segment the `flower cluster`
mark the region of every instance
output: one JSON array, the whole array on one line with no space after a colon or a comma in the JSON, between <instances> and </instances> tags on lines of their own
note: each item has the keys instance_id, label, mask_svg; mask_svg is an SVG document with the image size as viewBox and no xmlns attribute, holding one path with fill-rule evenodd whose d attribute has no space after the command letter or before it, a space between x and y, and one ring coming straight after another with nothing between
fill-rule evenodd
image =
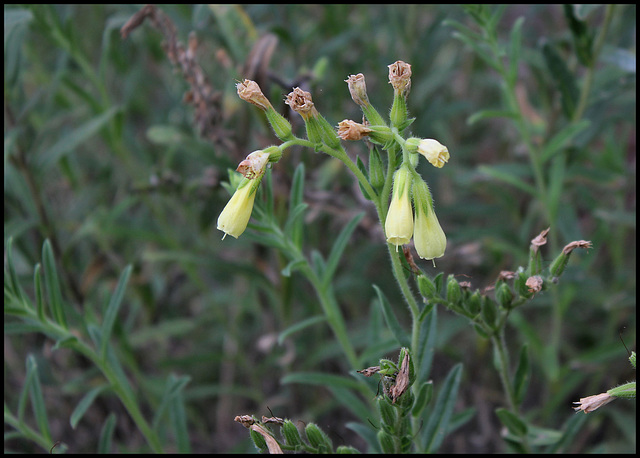
<instances>
[{"instance_id":1,"label":"flower cluster","mask_svg":"<svg viewBox=\"0 0 640 458\"><path fill-rule=\"evenodd\" d=\"M388 124L369 101L364 74L350 75L346 81L353 101L361 108L365 119L360 123L346 119L340 122L336 131L317 110L309 92L296 88L286 97L285 103L303 118L309 143L316 149L341 158L348 164L349 160L339 140L353 141L365 139L379 145L389 153L387 160L389 173L386 179L382 166L382 160L377 153L371 157L369 177L359 176L361 187L366 180L366 198L378 199L377 208L385 230L387 242L397 247L407 244L413 239L417 254L424 259L434 259L443 256L446 248L446 237L435 214L432 196L427 184L415 169L420 155L437 168L443 167L450 157L448 149L436 140L411 137L406 139L401 135L414 120L408 118L407 100L411 87L411 65L401 61L389 65L389 81L393 88L394 94ZM292 134L291 123L277 113L256 82L249 80L237 83L237 91L240 98L260 108L265 114L277 137L285 143L279 147L271 147L251 153L237 168L244 177L218 219L218 229L237 238L246 228L251 215L257 189L268 164L279 160L285 147L301 141ZM401 159L395 155L398 150L402 151ZM384 211L391 193L388 211ZM391 173L393 173L393 186L391 189ZM356 166L351 162L352 171ZM355 174L360 173L356 167Z\"/></svg>"},{"instance_id":2,"label":"flower cluster","mask_svg":"<svg viewBox=\"0 0 640 458\"><path fill-rule=\"evenodd\" d=\"M371 105L367 93L364 74L352 75L346 80L352 98L362 109L366 122L362 124L349 120L342 120L338 126L338 136L344 140L358 140L366 137L373 142L382 145L386 149L393 141L400 145L403 152L402 161L394 174L393 189L390 203L384 225L387 242L397 246L408 244L413 237L417 254L424 259L434 259L443 256L446 248L446 237L435 214L432 196L426 183L416 171L417 155L425 157L429 163L438 168L443 167L450 157L448 149L437 140L412 137L405 140L399 134L410 125L413 120L408 118L406 101L411 88L411 65L400 60L389 66L389 81L394 90L394 99L390 114L390 127L385 123L383 119Z\"/></svg>"}]
</instances>

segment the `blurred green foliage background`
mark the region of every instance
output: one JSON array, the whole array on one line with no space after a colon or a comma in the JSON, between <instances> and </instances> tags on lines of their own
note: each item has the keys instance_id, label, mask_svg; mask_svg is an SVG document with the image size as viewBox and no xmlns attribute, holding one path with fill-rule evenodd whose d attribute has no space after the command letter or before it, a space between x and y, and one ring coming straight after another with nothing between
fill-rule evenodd
<instances>
[{"instance_id":1,"label":"blurred green foliage background","mask_svg":"<svg viewBox=\"0 0 640 458\"><path fill-rule=\"evenodd\" d=\"M280 383L289 372L344 373L347 368L326 324L312 326L277 343L280 331L321 311L303 278L281 276L285 260L272 250L251 242L251 228L239 239L222 239L214 224L229 195L220 184L248 153L277 142L258 109L237 99L235 83L249 76L258 81L277 109L294 84L309 90L319 111L332 123L362 117L343 81L351 74L364 73L371 102L383 114L391 104L392 92L387 80L387 65L401 59L412 64L412 88L408 101L414 136L439 139L451 151L451 160L440 173L424 168L449 245L446 255L426 271L454 273L478 288L490 285L500 272L526 264L529 241L549 225L537 200L499 176L530 183L531 170L518 133L506 117L468 121L477 111L501 109L500 79L443 21L473 22L457 5L263 5L161 6L175 26L175 40L186 45L191 31L198 37L192 48L208 82L207 104L194 103L179 63L170 62L163 46L168 37L147 21L123 39L118 31L139 8L132 5L5 6L4 137L4 239L13 238L15 264L25 289L33 296L33 267L41 261L42 242L49 238L57 260L65 304L75 312L77 334L84 334L87 323L98 322L125 266L134 266L112 338L118 355L149 417L157 405L168 374L190 377L183 391L190 444L193 453L253 451L246 429L232 420L238 414L274 415L319 424L335 441L363 448L362 440L343 425L354 418L327 387ZM636 207L636 6L617 5L604 43L584 115L590 124L561 149L565 166L551 178L559 183L557 217L542 255L549 262L567 242L590 239L594 249L574 255L555 295L543 294L513 316L508 337L516 345L529 342L534 370L523 410L544 427L557 427L573 414L571 402L635 378L619 335L631 349L635 347ZM358 212L367 211L349 244L334 286L356 349L380 341L367 365L397 349L385 347L389 332L379 325L380 335L366 335L382 317L373 303L376 283L398 308L398 317L405 308L391 275L381 227L348 171L329 157L302 149L291 149L271 171L277 213L284 221L293 170L305 162L306 248L326 253L339 230ZM96 451L99 430L112 411L117 418L111 451L144 452L147 447L119 402L107 393L100 395L74 430L68 423L72 410L101 376L82 357L63 348L52 351L53 341L15 325L18 319L5 316L4 407L15 411L24 382L27 354L37 360L52 436L77 453ZM517 86L521 109L537 129L533 142L546 142L567 123L565 89L544 58L543 47L552 45L577 87L583 84L584 70L574 50L566 17L560 5L516 5L507 7L497 29L505 40L518 17L524 17L521 60ZM489 346L460 318L443 310L439 320L438 347L431 376L436 385L457 361L465 363L457 411L474 408L475 416L446 439L440 451L480 453L504 451L493 409L502 402ZM618 401L590 414L570 451L629 452L635 451L635 402ZM31 452L43 450L20 437L5 440L5 451ZM603 7L578 11L595 34L602 21ZM346 145L351 158L368 155L360 142ZM550 315L559 311L559 329L549 329ZM560 332L557 349L548 347L551 332ZM301 118L291 115L295 130L302 135ZM558 364L549 364L548 351L558 354Z\"/></svg>"}]
</instances>

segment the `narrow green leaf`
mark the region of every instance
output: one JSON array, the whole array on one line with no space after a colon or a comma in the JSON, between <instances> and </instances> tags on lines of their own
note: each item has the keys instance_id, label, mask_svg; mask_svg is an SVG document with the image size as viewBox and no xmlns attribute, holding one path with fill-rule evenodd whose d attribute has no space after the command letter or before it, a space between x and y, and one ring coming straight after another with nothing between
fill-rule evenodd
<instances>
[{"instance_id":1,"label":"narrow green leaf","mask_svg":"<svg viewBox=\"0 0 640 458\"><path fill-rule=\"evenodd\" d=\"M47 291L47 296L53 319L60 325L66 329L67 329L67 325L60 285L53 253L50 241L46 240L43 245L42 253L43 265L45 277L45 284Z\"/></svg>"},{"instance_id":2,"label":"narrow green leaf","mask_svg":"<svg viewBox=\"0 0 640 458\"><path fill-rule=\"evenodd\" d=\"M517 404L520 405L523 400L527 390L530 378L530 374L531 368L528 353L528 345L524 344L521 349L518 363L513 381L513 387Z\"/></svg>"},{"instance_id":3,"label":"narrow green leaf","mask_svg":"<svg viewBox=\"0 0 640 458\"><path fill-rule=\"evenodd\" d=\"M551 162L551 166L549 172L549 185L548 198L549 214L551 215L552 221L557 221L556 217L558 214L558 208L562 201L562 196L564 188L566 156L564 155L557 155Z\"/></svg>"},{"instance_id":4,"label":"narrow green leaf","mask_svg":"<svg viewBox=\"0 0 640 458\"><path fill-rule=\"evenodd\" d=\"M116 416L112 411L108 416L103 425L101 429L98 444L97 453L102 454L108 454L113 452L112 447L113 437L115 429L116 423Z\"/></svg>"},{"instance_id":5,"label":"narrow green leaf","mask_svg":"<svg viewBox=\"0 0 640 458\"><path fill-rule=\"evenodd\" d=\"M575 14L573 5L566 4L562 6L573 38L576 54L581 63L586 66L591 66L594 60L593 51L593 37L589 30L587 22L579 19Z\"/></svg>"},{"instance_id":6,"label":"narrow green leaf","mask_svg":"<svg viewBox=\"0 0 640 458\"><path fill-rule=\"evenodd\" d=\"M422 322L420 327L419 346L417 350L417 355L418 367L416 376L416 380L419 382L426 381L429 377L431 367L434 354L437 337L437 307L432 307L431 311Z\"/></svg>"},{"instance_id":7,"label":"narrow green leaf","mask_svg":"<svg viewBox=\"0 0 640 458\"><path fill-rule=\"evenodd\" d=\"M571 140L581 132L590 126L590 120L582 120L575 123L570 123L558 132L549 140L547 142L541 153L541 158L543 163L547 161L562 150Z\"/></svg>"},{"instance_id":8,"label":"narrow green leaf","mask_svg":"<svg viewBox=\"0 0 640 458\"><path fill-rule=\"evenodd\" d=\"M401 347L410 347L410 340L406 332L399 323L388 301L383 293L377 285L372 285L376 291L385 320L389 328Z\"/></svg>"},{"instance_id":9,"label":"narrow green leaf","mask_svg":"<svg viewBox=\"0 0 640 458\"><path fill-rule=\"evenodd\" d=\"M483 173L513 186L535 197L537 193L534 187L525 182L522 177L509 171L510 169L506 167L500 167L499 165L487 166L482 166L478 167L479 172Z\"/></svg>"},{"instance_id":10,"label":"narrow green leaf","mask_svg":"<svg viewBox=\"0 0 640 458\"><path fill-rule=\"evenodd\" d=\"M80 401L72 413L70 417L70 425L74 430L86 412L90 407L99 394L106 390L109 386L105 384L94 388L87 393Z\"/></svg>"},{"instance_id":11,"label":"narrow green leaf","mask_svg":"<svg viewBox=\"0 0 640 458\"><path fill-rule=\"evenodd\" d=\"M563 432L560 439L544 450L544 453L554 454L563 453L568 453L575 443L576 436L579 434L588 418L588 415L574 414L576 415L569 415L567 420L563 426Z\"/></svg>"},{"instance_id":12,"label":"narrow green leaf","mask_svg":"<svg viewBox=\"0 0 640 458\"><path fill-rule=\"evenodd\" d=\"M502 423L507 429L511 434L517 437L522 437L526 435L527 431L527 426L525 422L520 419L514 414L508 410L504 408L497 408L495 412Z\"/></svg>"},{"instance_id":13,"label":"narrow green leaf","mask_svg":"<svg viewBox=\"0 0 640 458\"><path fill-rule=\"evenodd\" d=\"M576 79L569 69L566 64L566 59L562 58L551 44L545 43L542 50L544 59L551 76L554 78L556 85L561 95L561 100L564 113L567 118L571 119L574 112L577 106L579 97L579 91L576 83Z\"/></svg>"},{"instance_id":14,"label":"narrow green leaf","mask_svg":"<svg viewBox=\"0 0 640 458\"><path fill-rule=\"evenodd\" d=\"M334 243L326 264L326 268L324 269L323 284L326 288L333 277L346 246L353 232L364 215L366 213L362 212L354 217L342 230Z\"/></svg>"},{"instance_id":15,"label":"narrow green leaf","mask_svg":"<svg viewBox=\"0 0 640 458\"><path fill-rule=\"evenodd\" d=\"M374 453L379 454L382 452L376 435L376 430L371 427L367 422L367 424L352 422L348 422L345 426L349 429L353 431L361 437L366 443L368 447L367 453Z\"/></svg>"},{"instance_id":16,"label":"narrow green leaf","mask_svg":"<svg viewBox=\"0 0 640 458\"><path fill-rule=\"evenodd\" d=\"M367 404L361 400L361 398L351 390L342 387L330 386L329 388L339 405L344 406L360 420L364 422L371 417L371 410Z\"/></svg>"},{"instance_id":17,"label":"narrow green leaf","mask_svg":"<svg viewBox=\"0 0 640 458\"><path fill-rule=\"evenodd\" d=\"M50 148L44 151L39 154L39 164L43 169L55 163L67 154L71 153L74 149L94 135L109 122L114 115L120 110L120 107L114 106L76 128L70 132L63 132L60 139Z\"/></svg>"},{"instance_id":18,"label":"narrow green leaf","mask_svg":"<svg viewBox=\"0 0 640 458\"><path fill-rule=\"evenodd\" d=\"M16 297L21 304L25 304L25 295L23 290L20 285L17 274L15 270L13 259L13 239L14 238L10 237L7 242L6 249L6 257L7 267L9 275L9 280L10 288L12 292ZM5 288L6 291L6 285Z\"/></svg>"},{"instance_id":19,"label":"narrow green leaf","mask_svg":"<svg viewBox=\"0 0 640 458\"><path fill-rule=\"evenodd\" d=\"M43 294L42 286L42 282L40 273L41 269L41 264L37 263L34 269L34 287L36 308L38 319L42 322L46 322L46 306Z\"/></svg>"},{"instance_id":20,"label":"narrow green leaf","mask_svg":"<svg viewBox=\"0 0 640 458\"><path fill-rule=\"evenodd\" d=\"M281 274L285 277L290 277L292 273L300 267L306 264L306 261L303 259L297 259L292 261L291 261L282 269Z\"/></svg>"},{"instance_id":21,"label":"narrow green leaf","mask_svg":"<svg viewBox=\"0 0 640 458\"><path fill-rule=\"evenodd\" d=\"M291 209L284 227L284 231L285 237L288 237L298 248L302 248L302 243L303 225L304 221L303 219L304 213L308 207L308 204L304 203L300 203L295 207Z\"/></svg>"},{"instance_id":22,"label":"narrow green leaf","mask_svg":"<svg viewBox=\"0 0 640 458\"><path fill-rule=\"evenodd\" d=\"M278 344L283 344L284 340L293 334L316 324L321 323L326 321L325 315L317 315L301 321L287 328L281 332L278 336Z\"/></svg>"},{"instance_id":23,"label":"narrow green leaf","mask_svg":"<svg viewBox=\"0 0 640 458\"><path fill-rule=\"evenodd\" d=\"M433 395L433 381L426 381L421 384L413 406L411 412L411 416L415 418L420 417L425 408L431 400Z\"/></svg>"},{"instance_id":24,"label":"narrow green leaf","mask_svg":"<svg viewBox=\"0 0 640 458\"><path fill-rule=\"evenodd\" d=\"M176 434L176 441L180 447L189 447L188 441L184 444L184 435L186 426L184 422L184 402L182 394L185 387L191 380L189 376L177 376L171 373L167 378L164 391L160 403L155 413L152 426L157 433L161 434L160 425L165 413L169 413L169 421L172 425L172 429Z\"/></svg>"},{"instance_id":25,"label":"narrow green leaf","mask_svg":"<svg viewBox=\"0 0 640 458\"><path fill-rule=\"evenodd\" d=\"M329 387L341 387L353 389L366 394L368 390L365 385L350 377L346 377L337 375L323 373L309 372L298 372L289 374L281 379L282 384L298 383L311 385L315 385Z\"/></svg>"},{"instance_id":26,"label":"narrow green leaf","mask_svg":"<svg viewBox=\"0 0 640 458\"><path fill-rule=\"evenodd\" d=\"M472 125L481 120L493 118L508 118L515 119L518 117L517 113L505 110L490 110L488 109L479 111L470 116L467 120L467 125Z\"/></svg>"},{"instance_id":27,"label":"narrow green leaf","mask_svg":"<svg viewBox=\"0 0 640 458\"><path fill-rule=\"evenodd\" d=\"M510 36L508 53L509 55L509 68L508 77L511 83L515 83L517 79L522 43L522 27L525 17L519 17L515 22L512 28Z\"/></svg>"},{"instance_id":28,"label":"narrow green leaf","mask_svg":"<svg viewBox=\"0 0 640 458\"><path fill-rule=\"evenodd\" d=\"M423 444L423 450L427 453L436 453L448 430L449 422L455 405L462 372L462 364L458 362L451 370L442 384L435 404L433 409L427 409L428 415L428 419L421 434L421 440Z\"/></svg>"},{"instance_id":29,"label":"narrow green leaf","mask_svg":"<svg viewBox=\"0 0 640 458\"><path fill-rule=\"evenodd\" d=\"M26 365L27 378L29 381L29 393L35 419L40 432L49 442L53 443L48 421L44 399L38 373L38 366L36 359L33 355L28 355Z\"/></svg>"},{"instance_id":30,"label":"narrow green leaf","mask_svg":"<svg viewBox=\"0 0 640 458\"><path fill-rule=\"evenodd\" d=\"M303 202L303 197L305 177L305 170L304 163L300 162L296 168L293 176L291 189L290 194L290 200L289 204L291 210Z\"/></svg>"},{"instance_id":31,"label":"narrow green leaf","mask_svg":"<svg viewBox=\"0 0 640 458\"><path fill-rule=\"evenodd\" d=\"M105 361L107 346L116 318L123 299L132 268L129 264L124 270L121 275L115 290L110 299L109 303L105 312L101 329L101 342L100 351L101 359Z\"/></svg>"}]
</instances>

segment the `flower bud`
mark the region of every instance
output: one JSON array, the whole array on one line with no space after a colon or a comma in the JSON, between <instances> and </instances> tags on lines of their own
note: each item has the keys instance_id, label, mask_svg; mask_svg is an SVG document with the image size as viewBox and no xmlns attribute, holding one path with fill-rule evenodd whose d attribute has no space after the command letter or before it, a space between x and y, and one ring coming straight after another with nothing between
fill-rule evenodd
<instances>
[{"instance_id":1,"label":"flower bud","mask_svg":"<svg viewBox=\"0 0 640 458\"><path fill-rule=\"evenodd\" d=\"M486 296L481 296L481 309L482 317L486 324L492 328L496 325L497 319L497 306L493 300Z\"/></svg>"},{"instance_id":2,"label":"flower bud","mask_svg":"<svg viewBox=\"0 0 640 458\"><path fill-rule=\"evenodd\" d=\"M387 242L396 246L403 245L409 242L413 234L413 215L410 198L411 182L411 171L406 167L402 167L394 173L393 195L385 223L385 231Z\"/></svg>"},{"instance_id":3,"label":"flower bud","mask_svg":"<svg viewBox=\"0 0 640 458\"><path fill-rule=\"evenodd\" d=\"M500 285L497 289L495 295L496 295L496 299L499 305L504 308L507 309L511 308L511 304L513 299L513 294L509 286L502 281Z\"/></svg>"},{"instance_id":4,"label":"flower bud","mask_svg":"<svg viewBox=\"0 0 640 458\"><path fill-rule=\"evenodd\" d=\"M447 286L447 301L453 306L457 305L458 301L461 301L462 293L459 284L455 278L453 274L451 274L448 279Z\"/></svg>"},{"instance_id":5,"label":"flower bud","mask_svg":"<svg viewBox=\"0 0 640 458\"><path fill-rule=\"evenodd\" d=\"M399 446L398 439L385 431L381 429L377 434L377 438L381 449L384 454L394 454L399 453Z\"/></svg>"},{"instance_id":6,"label":"flower bud","mask_svg":"<svg viewBox=\"0 0 640 458\"><path fill-rule=\"evenodd\" d=\"M329 453L332 449L332 442L324 432L314 423L309 423L305 429L305 433L310 445L318 450L319 453Z\"/></svg>"},{"instance_id":7,"label":"flower bud","mask_svg":"<svg viewBox=\"0 0 640 458\"><path fill-rule=\"evenodd\" d=\"M281 432L285 440L286 445L291 446L302 446L303 444L300 434L296 426L288 419L284 421L284 422L281 428Z\"/></svg>"},{"instance_id":8,"label":"flower bud","mask_svg":"<svg viewBox=\"0 0 640 458\"><path fill-rule=\"evenodd\" d=\"M369 162L369 180L371 185L375 188L382 188L384 184L385 180L385 176L384 167L379 153L376 147L372 147L370 151Z\"/></svg>"},{"instance_id":9,"label":"flower bud","mask_svg":"<svg viewBox=\"0 0 640 458\"><path fill-rule=\"evenodd\" d=\"M432 280L426 276L421 274L417 278L418 287L421 295L425 298L430 300L437 295L436 287Z\"/></svg>"},{"instance_id":10,"label":"flower bud","mask_svg":"<svg viewBox=\"0 0 640 458\"><path fill-rule=\"evenodd\" d=\"M392 405L385 397L381 397L377 399L377 405L382 427L388 432L392 434L397 420L397 408Z\"/></svg>"}]
</instances>

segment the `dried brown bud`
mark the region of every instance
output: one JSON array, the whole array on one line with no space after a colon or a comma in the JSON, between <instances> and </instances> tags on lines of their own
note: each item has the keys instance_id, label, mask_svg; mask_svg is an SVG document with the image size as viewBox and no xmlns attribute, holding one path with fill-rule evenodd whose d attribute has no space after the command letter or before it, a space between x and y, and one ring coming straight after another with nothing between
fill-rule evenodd
<instances>
[{"instance_id":1,"label":"dried brown bud","mask_svg":"<svg viewBox=\"0 0 640 458\"><path fill-rule=\"evenodd\" d=\"M283 454L283 452L275 438L265 429L259 425L254 424L249 428L252 430L263 436L268 448L269 454Z\"/></svg>"},{"instance_id":2,"label":"dried brown bud","mask_svg":"<svg viewBox=\"0 0 640 458\"><path fill-rule=\"evenodd\" d=\"M404 356L399 373L396 377L395 384L390 388L389 392L389 396L394 404L396 400L405 393L409 386L409 361L410 357L408 351Z\"/></svg>"},{"instance_id":3,"label":"dried brown bud","mask_svg":"<svg viewBox=\"0 0 640 458\"><path fill-rule=\"evenodd\" d=\"M247 428L248 428L256 422L254 418L250 415L242 415L240 416L236 416L233 420L240 423Z\"/></svg>"},{"instance_id":4,"label":"dried brown bud","mask_svg":"<svg viewBox=\"0 0 640 458\"><path fill-rule=\"evenodd\" d=\"M511 271L502 271L499 273L498 280L498 281L503 280L507 280L515 278L515 272Z\"/></svg>"},{"instance_id":5,"label":"dried brown bud","mask_svg":"<svg viewBox=\"0 0 640 458\"><path fill-rule=\"evenodd\" d=\"M543 280L542 277L538 276L533 276L528 278L525 284L528 288L529 292L534 293L534 294L538 292L542 289Z\"/></svg>"},{"instance_id":6,"label":"dried brown bud","mask_svg":"<svg viewBox=\"0 0 640 458\"><path fill-rule=\"evenodd\" d=\"M365 78L363 74L361 73L355 75L350 75L347 80L344 81L348 83L349 91L354 102L360 106L365 106L369 105L369 101L366 88Z\"/></svg>"},{"instance_id":7,"label":"dried brown bud","mask_svg":"<svg viewBox=\"0 0 640 458\"><path fill-rule=\"evenodd\" d=\"M396 62L388 66L389 70L389 83L394 87L394 92L399 93L406 97L410 91L411 85L411 65L402 61L396 61Z\"/></svg>"},{"instance_id":8,"label":"dried brown bud","mask_svg":"<svg viewBox=\"0 0 640 458\"><path fill-rule=\"evenodd\" d=\"M314 106L310 93L303 90L296 86L292 92L287 95L285 102L293 110L302 116L305 120L312 118L317 117L318 113Z\"/></svg>"},{"instance_id":9,"label":"dried brown bud","mask_svg":"<svg viewBox=\"0 0 640 458\"><path fill-rule=\"evenodd\" d=\"M357 372L367 377L371 377L379 371L380 371L380 366L374 366L358 371Z\"/></svg>"},{"instance_id":10,"label":"dried brown bud","mask_svg":"<svg viewBox=\"0 0 640 458\"><path fill-rule=\"evenodd\" d=\"M262 423L266 424L273 423L271 424L276 424L281 426L284 424L284 420L282 418L278 417L270 417L262 416Z\"/></svg>"},{"instance_id":11,"label":"dried brown bud","mask_svg":"<svg viewBox=\"0 0 640 458\"><path fill-rule=\"evenodd\" d=\"M351 120L345 119L338 124L338 137L344 140L360 140L373 131L364 125Z\"/></svg>"},{"instance_id":12,"label":"dried brown bud","mask_svg":"<svg viewBox=\"0 0 640 458\"><path fill-rule=\"evenodd\" d=\"M551 228L546 228L548 229L543 230L540 234L533 239L531 241L531 246L535 253L537 253L539 247L545 245L547 242L547 236L550 229Z\"/></svg>"},{"instance_id":13,"label":"dried brown bud","mask_svg":"<svg viewBox=\"0 0 640 458\"><path fill-rule=\"evenodd\" d=\"M244 81L236 85L238 96L242 99L264 110L272 108L272 105L262 92L258 84L254 81L246 79Z\"/></svg>"},{"instance_id":14,"label":"dried brown bud","mask_svg":"<svg viewBox=\"0 0 640 458\"><path fill-rule=\"evenodd\" d=\"M563 253L566 255L570 254L573 250L577 248L581 248L588 249L593 247L592 242L588 241L581 240L579 241L574 241L570 243L563 248Z\"/></svg>"},{"instance_id":15,"label":"dried brown bud","mask_svg":"<svg viewBox=\"0 0 640 458\"><path fill-rule=\"evenodd\" d=\"M601 394L585 397L587 398L581 398L579 402L573 402L578 405L574 407L574 410L579 411L584 411L585 414L593 411L597 409L602 406L607 404L615 399L615 397L610 395L607 393L601 393Z\"/></svg>"}]
</instances>

